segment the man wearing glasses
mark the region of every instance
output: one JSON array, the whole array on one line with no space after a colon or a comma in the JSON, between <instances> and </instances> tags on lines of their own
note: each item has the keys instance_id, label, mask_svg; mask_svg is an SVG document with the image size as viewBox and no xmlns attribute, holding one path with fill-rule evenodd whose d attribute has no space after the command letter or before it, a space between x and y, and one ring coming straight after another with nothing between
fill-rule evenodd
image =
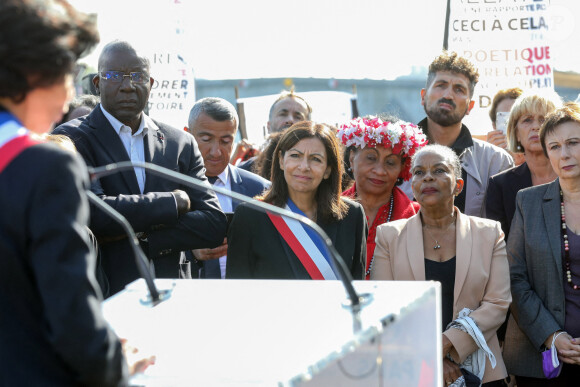
<instances>
[{"instance_id":1,"label":"man wearing glasses","mask_svg":"<svg viewBox=\"0 0 580 387\"><path fill-rule=\"evenodd\" d=\"M187 133L151 119L143 111L147 103L153 81L149 74L149 60L141 55L127 42L115 41L105 46L98 60L98 73L92 81L102 101L89 115L68 122L55 129L54 133L66 135L71 138L88 165L95 167L123 161L150 162L201 180L206 180L203 160L194 138ZM151 174L141 168L130 170L104 177L93 183L91 190L127 218L139 236L142 248L154 265L156 276L162 278L192 278L183 251L187 250L219 246L224 239L226 228L226 218L215 195L197 191ZM103 267L108 280L111 294L121 291L124 286L138 277L137 270L127 237L119 225L99 210L92 209L90 226L99 241L102 254Z\"/></svg>"}]
</instances>

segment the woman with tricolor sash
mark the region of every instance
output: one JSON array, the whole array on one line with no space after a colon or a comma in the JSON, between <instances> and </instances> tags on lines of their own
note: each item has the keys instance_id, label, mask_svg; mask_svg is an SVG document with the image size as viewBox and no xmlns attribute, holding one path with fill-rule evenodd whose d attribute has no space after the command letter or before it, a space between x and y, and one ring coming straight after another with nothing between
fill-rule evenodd
<instances>
[{"instance_id":1,"label":"woman with tricolor sash","mask_svg":"<svg viewBox=\"0 0 580 387\"><path fill-rule=\"evenodd\" d=\"M105 321L101 308L102 296L94 276L95 258L86 232L89 216L89 207L85 192L89 186L87 169L82 160L73 153L43 140L43 136L62 118L65 106L74 94L73 79L76 59L99 43L95 18L77 11L65 0L1 0L0 5L0 330L2 334L0 341L0 386L119 386L128 384L128 369L123 345ZM129 368L133 372L146 368L154 359L133 360Z\"/></svg>"},{"instance_id":2,"label":"woman with tricolor sash","mask_svg":"<svg viewBox=\"0 0 580 387\"><path fill-rule=\"evenodd\" d=\"M366 259L366 239L368 230L363 208L360 204L341 197L341 182L343 171L336 129L323 124L304 121L291 126L280 139L272 160L271 187L260 199L267 203L283 208L304 216L317 223L328 235L350 271L354 279L363 279ZM245 205L239 205L236 210L228 232L228 257L226 271L226 278L269 279L338 279L332 259L322 239L310 228L292 219L262 212Z\"/></svg>"}]
</instances>

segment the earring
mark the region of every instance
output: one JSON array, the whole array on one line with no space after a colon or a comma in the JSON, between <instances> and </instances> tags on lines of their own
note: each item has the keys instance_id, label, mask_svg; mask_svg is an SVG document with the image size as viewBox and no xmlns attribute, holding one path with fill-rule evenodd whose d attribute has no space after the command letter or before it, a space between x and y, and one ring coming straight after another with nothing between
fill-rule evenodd
<instances>
[{"instance_id":1,"label":"earring","mask_svg":"<svg viewBox=\"0 0 580 387\"><path fill-rule=\"evenodd\" d=\"M521 152L523 149L520 143L518 143L516 148L517 150L517 151Z\"/></svg>"},{"instance_id":2,"label":"earring","mask_svg":"<svg viewBox=\"0 0 580 387\"><path fill-rule=\"evenodd\" d=\"M348 167L347 170L348 172L352 172L352 167Z\"/></svg>"}]
</instances>

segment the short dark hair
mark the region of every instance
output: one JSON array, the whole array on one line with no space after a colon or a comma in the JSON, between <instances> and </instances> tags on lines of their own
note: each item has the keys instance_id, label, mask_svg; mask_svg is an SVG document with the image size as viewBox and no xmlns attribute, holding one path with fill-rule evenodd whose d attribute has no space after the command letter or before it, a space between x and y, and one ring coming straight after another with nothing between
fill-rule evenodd
<instances>
[{"instance_id":1,"label":"short dark hair","mask_svg":"<svg viewBox=\"0 0 580 387\"><path fill-rule=\"evenodd\" d=\"M546 136L554 132L556 127L567 122L574 122L580 125L580 104L575 102L566 102L563 106L555 110L547 115L544 122L541 127L539 132L540 140L544 153L548 158L547 147L545 141Z\"/></svg>"},{"instance_id":2,"label":"short dark hair","mask_svg":"<svg viewBox=\"0 0 580 387\"><path fill-rule=\"evenodd\" d=\"M92 110L98 105L100 101L100 97L90 94L83 94L77 96L69 103L68 108L68 112L64 115L59 123L55 124L55 128L56 127L67 122L71 120L71 114L77 109L84 106Z\"/></svg>"},{"instance_id":3,"label":"short dark hair","mask_svg":"<svg viewBox=\"0 0 580 387\"><path fill-rule=\"evenodd\" d=\"M516 100L523 92L522 88L516 87L515 88L503 89L498 91L493 98L492 104L490 109L489 114L491 120L495 125L497 112L497 108L500 103L506 99L511 99Z\"/></svg>"},{"instance_id":4,"label":"short dark hair","mask_svg":"<svg viewBox=\"0 0 580 387\"><path fill-rule=\"evenodd\" d=\"M113 40L105 45L102 50L99 56L98 61L98 73L94 76L99 76L101 71L103 70L103 64L111 53L119 50L134 53L138 58L142 59L149 73L150 67L150 61L148 57L144 55L140 52L130 43L126 41L118 40Z\"/></svg>"},{"instance_id":5,"label":"short dark hair","mask_svg":"<svg viewBox=\"0 0 580 387\"><path fill-rule=\"evenodd\" d=\"M69 112L82 106L85 106L94 109L98 105L100 101L100 97L90 94L82 94L76 96L69 104Z\"/></svg>"},{"instance_id":6,"label":"short dark hair","mask_svg":"<svg viewBox=\"0 0 580 387\"><path fill-rule=\"evenodd\" d=\"M323 179L319 186L316 194L317 208L317 213L320 219L329 222L343 219L348 211L348 206L341 197L341 181L343 171L338 141L336 137L336 128L323 124L307 121L303 121L293 125L284 132L278 144L272 157L271 181L272 185L264 194L262 198L265 202L281 207L285 206L289 197L288 187L283 172L280 167L280 157L284 155L286 151L290 149L301 140L311 138L318 138L324 145L327 155L327 164L331 170L329 178Z\"/></svg>"},{"instance_id":7,"label":"short dark hair","mask_svg":"<svg viewBox=\"0 0 580 387\"><path fill-rule=\"evenodd\" d=\"M279 132L274 132L269 135L264 148L258 155L254 165L254 169L257 174L268 180L271 178L272 161L274 156L275 150L277 146L279 141L284 133L284 131Z\"/></svg>"},{"instance_id":8,"label":"short dark hair","mask_svg":"<svg viewBox=\"0 0 580 387\"><path fill-rule=\"evenodd\" d=\"M237 112L234 106L226 100L221 98L207 97L197 101L191 109L188 121L189 129L191 130L193 125L197 120L202 112L214 120L219 122L228 121L235 121L236 126L238 125L239 121Z\"/></svg>"},{"instance_id":9,"label":"short dark hair","mask_svg":"<svg viewBox=\"0 0 580 387\"><path fill-rule=\"evenodd\" d=\"M1 0L0 5L0 85L0 97L9 98L16 103L22 102L30 91L37 88L51 86L61 81L65 76L73 71L76 60L91 50L99 41L95 17L79 12L64 0Z\"/></svg>"},{"instance_id":10,"label":"short dark hair","mask_svg":"<svg viewBox=\"0 0 580 387\"><path fill-rule=\"evenodd\" d=\"M478 72L474 65L467 59L458 55L457 53L453 52L450 53L446 51L434 59L434 61L430 64L428 71L428 75L426 84L426 88L429 88L435 77L438 72L448 71L453 73L462 74L468 78L469 82L470 97L473 96L474 90L479 78Z\"/></svg>"},{"instance_id":11,"label":"short dark hair","mask_svg":"<svg viewBox=\"0 0 580 387\"><path fill-rule=\"evenodd\" d=\"M290 91L283 91L271 106L270 110L269 111L269 117L270 121L272 119L272 115L274 111L274 108L278 102L287 98L293 98L298 99L304 102L307 108L307 114L308 112L306 119L309 120L311 119L312 109L310 105L304 98L299 95L294 93L294 89Z\"/></svg>"}]
</instances>

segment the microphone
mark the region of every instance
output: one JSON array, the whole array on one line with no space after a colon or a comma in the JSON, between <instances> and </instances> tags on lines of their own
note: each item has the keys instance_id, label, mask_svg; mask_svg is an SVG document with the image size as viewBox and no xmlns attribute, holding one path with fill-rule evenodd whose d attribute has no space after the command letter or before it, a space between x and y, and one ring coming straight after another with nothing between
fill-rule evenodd
<instances>
[{"instance_id":1,"label":"microphone","mask_svg":"<svg viewBox=\"0 0 580 387\"><path fill-rule=\"evenodd\" d=\"M315 231L323 240L332 259L339 278L348 296L347 300L341 306L351 310L353 321L353 329L356 334L362 329L360 318L360 312L362 308L372 301L372 295L368 293L358 295L352 283L353 279L343 259L335 248L327 234L314 222L308 218L270 204L259 201L221 187L215 187L203 181L148 162L134 162L126 161L124 162L114 163L99 167L88 167L91 181L126 170L132 170L136 167L143 168L149 172L175 182L189 186L201 191L218 193L229 197L240 202L246 203L253 208L263 211L290 218L306 225ZM139 266L152 277L147 267L143 267L143 260L144 254L138 245L138 241L131 229L132 235L128 233L137 245L137 249L140 253L142 258L136 258ZM129 227L128 222L123 218Z\"/></svg>"}]
</instances>

